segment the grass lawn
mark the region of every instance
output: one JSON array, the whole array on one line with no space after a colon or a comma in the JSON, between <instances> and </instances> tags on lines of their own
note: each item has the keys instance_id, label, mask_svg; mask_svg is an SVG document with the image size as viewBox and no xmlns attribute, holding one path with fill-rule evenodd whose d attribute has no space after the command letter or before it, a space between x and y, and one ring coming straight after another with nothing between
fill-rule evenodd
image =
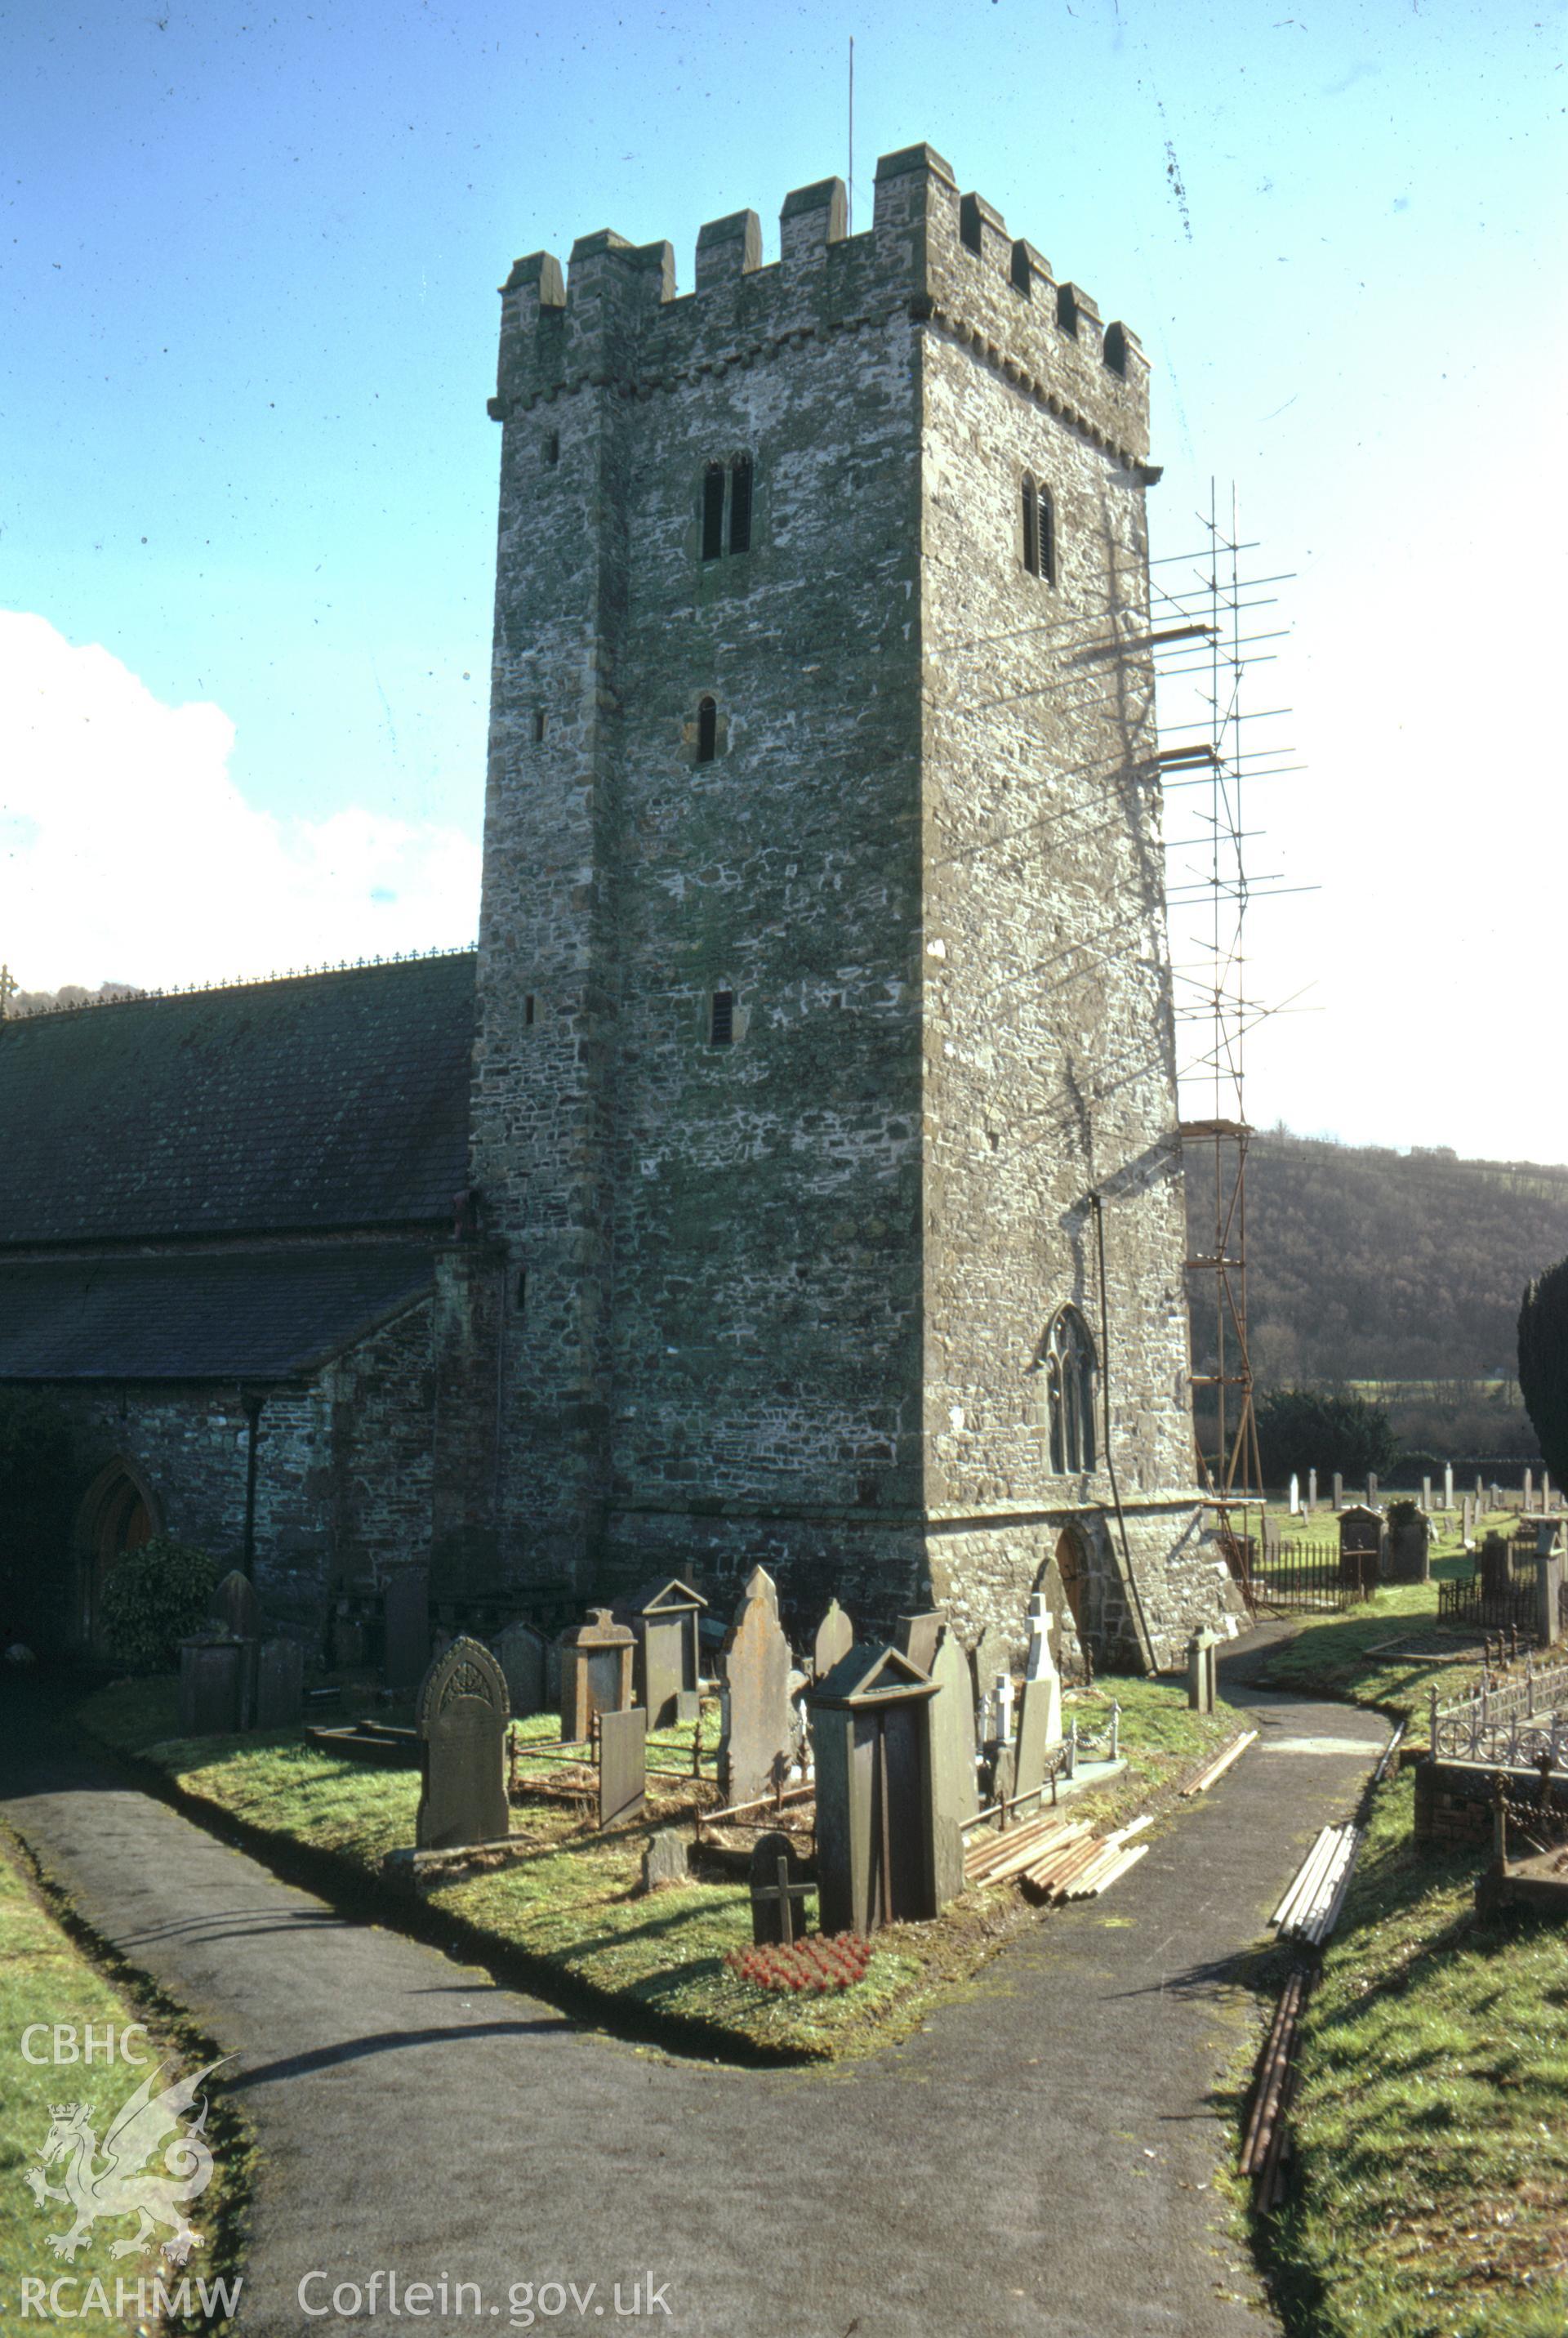
<instances>
[{"instance_id":1,"label":"grass lawn","mask_svg":"<svg viewBox=\"0 0 1568 2338\"><path fill-rule=\"evenodd\" d=\"M22 2035L34 2024L46 2024L51 2036L31 2039L32 2052L49 2054L55 2025L103 2031L145 2022L152 2035L132 2049L189 2069L213 2057L129 1985L110 1977L64 1927L40 1889L19 1845L0 1829L0 1947L6 2050L0 2052L0 2326L14 2327L41 2294L21 2284L75 2278L76 2287L60 2292L59 2304L95 2321L152 2327L152 2281L162 2266L156 2252L114 2260L110 2248L136 2230L122 2215L96 2223L81 2252L69 2263L53 2254L48 2238L69 2228L74 2211L55 2200L38 2205L23 2178L48 2136L52 2103L85 2102L100 2143L122 2105L148 2072L119 2061L38 2066L23 2056ZM247 2146L239 2123L215 2093L208 2129L217 2161L212 2182L191 2212L206 2245L193 2251L187 2268L193 2302L198 2280L229 2275L234 2262L233 2229L243 2195ZM64 2169L58 2162L44 2172L51 2186L62 2186ZM146 2282L147 2314L138 2312L137 2284ZM189 2327L220 2326L220 2315L210 2324L196 2310ZM93 2280L102 2282L107 2314L99 2312ZM162 2277L177 2293L181 2274L164 2269ZM47 2287L38 2318L47 2319ZM151 2165L161 2173L162 2146Z\"/></svg>"},{"instance_id":2,"label":"grass lawn","mask_svg":"<svg viewBox=\"0 0 1568 2338\"><path fill-rule=\"evenodd\" d=\"M1272 1656L1265 1676L1269 1685L1330 1696L1414 1721L1417 1736L1432 1686L1444 1703L1465 1694L1475 1667L1453 1661L1474 1646L1474 1636L1447 1630L1437 1622L1437 1582L1469 1573L1471 1564L1455 1537L1434 1540L1431 1584L1383 1586L1370 1604L1344 1615L1303 1616L1297 1635ZM1481 1530L1512 1531L1517 1517L1484 1520Z\"/></svg>"},{"instance_id":3,"label":"grass lawn","mask_svg":"<svg viewBox=\"0 0 1568 2338\"><path fill-rule=\"evenodd\" d=\"M1560 2338L1568 2325L1568 1941L1562 1928L1528 1918L1481 1921L1473 1904L1479 1854L1416 1850L1412 1844L1414 1783L1409 1772L1394 1774L1378 1793L1354 1883L1304 2019L1296 2116L1298 2165L1291 2196L1261 2238L1289 2328L1304 2338ZM1399 1656L1401 1645L1439 1646L1433 1586L1385 1590L1365 1614L1310 1620L1269 1666L1270 1684L1310 1689L1411 1718L1413 1738L1423 1741L1428 1685L1446 1702L1468 1689L1474 1667ZM1451 1545L1436 1565L1445 1574L1463 1564Z\"/></svg>"},{"instance_id":4,"label":"grass lawn","mask_svg":"<svg viewBox=\"0 0 1568 2338\"><path fill-rule=\"evenodd\" d=\"M1380 1791L1351 1894L1305 2017L1296 2127L1299 2163L1295 2191L1275 2224L1270 2252L1292 2331L1328 2338L1556 2338L1568 2327L1568 1961L1563 1928L1530 1919L1483 1923L1474 1910L1476 1856L1418 1853L1410 1846L1414 1783L1406 1772Z\"/></svg>"},{"instance_id":5,"label":"grass lawn","mask_svg":"<svg viewBox=\"0 0 1568 2338\"><path fill-rule=\"evenodd\" d=\"M684 2035L709 2051L808 2059L855 2054L909 2032L946 1991L967 1981L1005 1937L1040 1918L1010 1883L967 1894L933 1922L894 1926L880 1934L864 1981L841 1994L783 1997L730 1973L724 1954L750 1943L750 1898L743 1881L705 1880L636 1896L643 1843L661 1813L602 1836L586 1832L577 1804L532 1796L514 1806L512 1832L530 1843L526 1854L503 1867L437 1881L421 1892L422 1906L460 1926L473 1953L500 1952L525 1981L608 2023ZM198 1741L175 1738L173 1682L124 1682L100 1692L82 1709L84 1725L114 1745L151 1761L206 1809L236 1818L258 1836L330 1855L345 1882L377 1882L385 1852L412 1842L418 1783L415 1773L366 1768L292 1736ZM1160 1803L1206 1754L1232 1734L1240 1718L1227 1707L1208 1717L1187 1712L1184 1688L1168 1681L1112 1681L1068 1702L1084 1733L1103 1731L1112 1694L1121 1701L1124 1773L1073 1801L1074 1814L1113 1822ZM651 1736L650 1759L674 1764L691 1758L690 1726ZM554 1716L519 1724L523 1751L559 1741ZM410 1907L393 1896L384 1903L388 1921Z\"/></svg>"}]
</instances>

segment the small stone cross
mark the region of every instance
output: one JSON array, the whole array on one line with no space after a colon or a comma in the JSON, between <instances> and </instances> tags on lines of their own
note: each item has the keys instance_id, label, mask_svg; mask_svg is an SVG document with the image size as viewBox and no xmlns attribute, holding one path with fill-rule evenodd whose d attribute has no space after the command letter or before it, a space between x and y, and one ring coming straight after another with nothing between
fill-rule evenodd
<instances>
[{"instance_id":1,"label":"small stone cross","mask_svg":"<svg viewBox=\"0 0 1568 2338\"><path fill-rule=\"evenodd\" d=\"M754 1880L750 1885L754 1911L769 1902L778 1902L779 1911L779 1940L786 1946L791 1945L796 1938L794 1901L805 1901L812 1888L808 1882L790 1882L789 1858L781 1852L776 1862L777 1883L767 1885Z\"/></svg>"}]
</instances>

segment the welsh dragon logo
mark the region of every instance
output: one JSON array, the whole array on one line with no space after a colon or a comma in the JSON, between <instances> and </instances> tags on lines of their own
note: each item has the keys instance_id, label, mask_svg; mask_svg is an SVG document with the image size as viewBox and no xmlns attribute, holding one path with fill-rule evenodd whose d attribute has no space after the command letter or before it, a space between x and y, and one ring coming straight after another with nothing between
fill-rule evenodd
<instances>
[{"instance_id":1,"label":"welsh dragon logo","mask_svg":"<svg viewBox=\"0 0 1568 2338\"><path fill-rule=\"evenodd\" d=\"M150 2249L158 2225L170 2228L161 2252L173 2264L182 2265L203 2237L191 2227L183 2210L207 2187L213 2171L213 2157L204 2136L209 2105L201 2096L199 2113L188 2127L181 2124L198 2101L200 2088L220 2063L215 2062L154 2092L171 2064L162 2064L142 2083L116 2114L100 2149L85 2102L51 2106L51 2127L39 2154L40 2165L25 2170L25 2180L40 2205L57 2201L74 2210L74 2221L65 2232L49 2235L49 2245L62 2259L74 2260L98 2218L136 2215L140 2222L135 2235L112 2245L111 2254L116 2258ZM162 2158L166 2175L140 2172L161 2143L172 2137ZM48 2184L44 2170L65 2162L64 2186Z\"/></svg>"}]
</instances>

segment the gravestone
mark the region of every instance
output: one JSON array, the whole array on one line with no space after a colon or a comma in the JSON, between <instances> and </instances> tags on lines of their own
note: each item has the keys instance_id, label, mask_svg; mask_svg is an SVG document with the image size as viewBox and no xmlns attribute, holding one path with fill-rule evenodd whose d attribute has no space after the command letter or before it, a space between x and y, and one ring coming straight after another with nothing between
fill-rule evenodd
<instances>
[{"instance_id":1,"label":"gravestone","mask_svg":"<svg viewBox=\"0 0 1568 2338\"><path fill-rule=\"evenodd\" d=\"M1367 1488L1366 1497L1367 1506L1370 1508L1377 1508L1378 1491L1378 1479L1376 1473L1369 1471L1367 1478Z\"/></svg>"},{"instance_id":2,"label":"gravestone","mask_svg":"<svg viewBox=\"0 0 1568 2338\"><path fill-rule=\"evenodd\" d=\"M939 1691L932 1707L933 1816L934 1891L940 1906L964 1889L965 1823L974 1819L980 1809L972 1682L968 1656L954 1628L949 1624L940 1632L928 1674Z\"/></svg>"},{"instance_id":3,"label":"gravestone","mask_svg":"<svg viewBox=\"0 0 1568 2338\"><path fill-rule=\"evenodd\" d=\"M1350 1504L1341 1511L1339 1524L1339 1578L1342 1584L1368 1591L1375 1586L1384 1561L1387 1531L1382 1512L1362 1504Z\"/></svg>"},{"instance_id":4,"label":"gravestone","mask_svg":"<svg viewBox=\"0 0 1568 2338\"><path fill-rule=\"evenodd\" d=\"M998 1826L1004 1828L1014 1822L1009 1807L1015 1794L1015 1767L1014 1748L1010 1744L990 1744L986 1749L985 1787L985 1808L998 1806Z\"/></svg>"},{"instance_id":5,"label":"gravestone","mask_svg":"<svg viewBox=\"0 0 1568 2338\"><path fill-rule=\"evenodd\" d=\"M1031 1597L1027 1615L1028 1647L1025 1664L1025 1681L1058 1672L1054 1644L1057 1637L1055 1618L1050 1614L1045 1593L1038 1590Z\"/></svg>"},{"instance_id":6,"label":"gravestone","mask_svg":"<svg viewBox=\"0 0 1568 2338\"><path fill-rule=\"evenodd\" d=\"M564 1636L561 1645L562 1673L562 1734L564 1742L577 1743L590 1739L595 1715L632 1709L634 1639L631 1628L616 1622L609 1607L593 1608L588 1620Z\"/></svg>"},{"instance_id":7,"label":"gravestone","mask_svg":"<svg viewBox=\"0 0 1568 2338\"><path fill-rule=\"evenodd\" d=\"M725 1805L746 1803L767 1794L788 1775L794 1754L794 1716L789 1696L790 1651L778 1618L776 1591L765 1570L757 1567L748 1581L744 1596L722 1651L722 1717L718 1780Z\"/></svg>"},{"instance_id":8,"label":"gravestone","mask_svg":"<svg viewBox=\"0 0 1568 2338\"><path fill-rule=\"evenodd\" d=\"M1524 1469L1523 1485L1523 1509L1527 1513L1532 1509L1534 1498L1534 1481L1532 1469L1528 1466Z\"/></svg>"},{"instance_id":9,"label":"gravestone","mask_svg":"<svg viewBox=\"0 0 1568 2338\"><path fill-rule=\"evenodd\" d=\"M1343 1508L1343 1481L1341 1473L1335 1471L1332 1476L1332 1488L1331 1508L1336 1515Z\"/></svg>"},{"instance_id":10,"label":"gravestone","mask_svg":"<svg viewBox=\"0 0 1568 2338\"><path fill-rule=\"evenodd\" d=\"M1282 1523L1279 1517L1265 1510L1261 1519L1264 1564L1266 1567L1279 1560L1282 1543Z\"/></svg>"},{"instance_id":11,"label":"gravestone","mask_svg":"<svg viewBox=\"0 0 1568 2338\"><path fill-rule=\"evenodd\" d=\"M212 1593L208 1610L209 1620L222 1628L232 1637L243 1640L257 1639L260 1634L260 1614L256 1592L250 1580L240 1571L233 1570L221 1580Z\"/></svg>"},{"instance_id":12,"label":"gravestone","mask_svg":"<svg viewBox=\"0 0 1568 2338\"><path fill-rule=\"evenodd\" d=\"M779 1616L779 1600L776 1582L765 1567L760 1564L754 1567L742 1587L742 1604L756 1596L766 1599L776 1619Z\"/></svg>"},{"instance_id":13,"label":"gravestone","mask_svg":"<svg viewBox=\"0 0 1568 2338\"><path fill-rule=\"evenodd\" d=\"M678 1829L663 1827L651 1836L643 1851L640 1886L640 1891L645 1895L665 1886L686 1883L690 1879L688 1842Z\"/></svg>"},{"instance_id":14,"label":"gravestone","mask_svg":"<svg viewBox=\"0 0 1568 2338\"><path fill-rule=\"evenodd\" d=\"M1543 1525L1537 1537L1534 1636L1539 1646L1553 1647L1562 1637L1560 1619L1563 1567L1556 1526Z\"/></svg>"},{"instance_id":15,"label":"gravestone","mask_svg":"<svg viewBox=\"0 0 1568 2338\"><path fill-rule=\"evenodd\" d=\"M211 1624L183 1639L180 1650L180 1728L181 1735L197 1736L236 1734L248 1725L248 1693L251 1675L249 1656L255 1643L238 1639L220 1624Z\"/></svg>"},{"instance_id":16,"label":"gravestone","mask_svg":"<svg viewBox=\"0 0 1568 2338\"><path fill-rule=\"evenodd\" d=\"M662 1577L645 1585L631 1602L628 1612L636 1640L633 1692L652 1730L671 1726L678 1718L678 1697L698 1689L700 1619L708 1604L692 1587L677 1578Z\"/></svg>"},{"instance_id":17,"label":"gravestone","mask_svg":"<svg viewBox=\"0 0 1568 2338\"><path fill-rule=\"evenodd\" d=\"M988 1624L983 1631L974 1651L975 1672L981 1710L986 1712L998 1674L1010 1674L1012 1667L1012 1645L1009 1637L994 1624Z\"/></svg>"},{"instance_id":18,"label":"gravestone","mask_svg":"<svg viewBox=\"0 0 1568 2338\"><path fill-rule=\"evenodd\" d=\"M1046 1754L1062 1740L1060 1680L1054 1671L1025 1681L1020 1704L1014 1771L1014 1792L1021 1797L1034 1793L1044 1784Z\"/></svg>"},{"instance_id":19,"label":"gravestone","mask_svg":"<svg viewBox=\"0 0 1568 2338\"><path fill-rule=\"evenodd\" d=\"M526 1622L517 1621L506 1626L496 1637L494 1649L505 1678L512 1717L522 1721L548 1709L546 1685L546 1645L543 1635Z\"/></svg>"},{"instance_id":20,"label":"gravestone","mask_svg":"<svg viewBox=\"0 0 1568 2338\"><path fill-rule=\"evenodd\" d=\"M261 1731L276 1732L289 1729L302 1720L304 1694L304 1651L299 1643L280 1636L261 1644L258 1655L256 1683L256 1727Z\"/></svg>"},{"instance_id":21,"label":"gravestone","mask_svg":"<svg viewBox=\"0 0 1568 2338\"><path fill-rule=\"evenodd\" d=\"M255 1727L256 1686L260 1623L259 1603L253 1584L240 1570L231 1570L215 1587L209 1605L209 1623L240 1645L236 1666L237 1720L230 1726L241 1732ZM223 1704L222 1694L214 1688L215 1710ZM216 1679L214 1661L209 1664Z\"/></svg>"},{"instance_id":22,"label":"gravestone","mask_svg":"<svg viewBox=\"0 0 1568 2338\"><path fill-rule=\"evenodd\" d=\"M895 1642L900 1652L923 1672L930 1674L938 1644L949 1620L946 1609L936 1609L899 1616ZM848 1647L840 1653L848 1654Z\"/></svg>"},{"instance_id":23,"label":"gravestone","mask_svg":"<svg viewBox=\"0 0 1568 2338\"><path fill-rule=\"evenodd\" d=\"M599 1716L598 1827L602 1831L622 1818L642 1810L646 1795L646 1711L641 1706L621 1711L602 1711Z\"/></svg>"},{"instance_id":24,"label":"gravestone","mask_svg":"<svg viewBox=\"0 0 1568 2338\"><path fill-rule=\"evenodd\" d=\"M427 1570L420 1567L404 1567L387 1580L384 1592L384 1676L387 1686L397 1691L419 1685L424 1680L432 1657Z\"/></svg>"},{"instance_id":25,"label":"gravestone","mask_svg":"<svg viewBox=\"0 0 1568 2338\"><path fill-rule=\"evenodd\" d=\"M1308 1471L1308 1515L1315 1515L1318 1502L1318 1473L1315 1468Z\"/></svg>"},{"instance_id":26,"label":"gravestone","mask_svg":"<svg viewBox=\"0 0 1568 2338\"><path fill-rule=\"evenodd\" d=\"M1010 1674L1004 1672L997 1675L993 1684L985 1732L987 1743L1006 1744L1011 1742L1013 1730L1014 1686Z\"/></svg>"},{"instance_id":27,"label":"gravestone","mask_svg":"<svg viewBox=\"0 0 1568 2338\"><path fill-rule=\"evenodd\" d=\"M475 1639L461 1636L430 1666L419 1689L415 1715L421 1753L422 1784L416 1825L416 1848L438 1851L507 1839L510 1830L505 1775L505 1744L509 1706L504 1673L492 1653Z\"/></svg>"},{"instance_id":28,"label":"gravestone","mask_svg":"<svg viewBox=\"0 0 1568 2338\"><path fill-rule=\"evenodd\" d=\"M1422 1481L1422 1510L1430 1516L1433 1505L1432 1495L1432 1480L1430 1476L1425 1476Z\"/></svg>"},{"instance_id":29,"label":"gravestone","mask_svg":"<svg viewBox=\"0 0 1568 2338\"><path fill-rule=\"evenodd\" d=\"M1194 1633L1187 1645L1188 1709L1205 1714L1214 1712L1218 1691L1217 1655L1219 1636L1206 1626Z\"/></svg>"},{"instance_id":30,"label":"gravestone","mask_svg":"<svg viewBox=\"0 0 1568 2338\"><path fill-rule=\"evenodd\" d=\"M921 1920L937 1913L932 1707L940 1692L899 1650L889 1645L853 1649L809 1695L817 1763L817 1829L819 1901L823 1932L868 1932L891 1920Z\"/></svg>"},{"instance_id":31,"label":"gravestone","mask_svg":"<svg viewBox=\"0 0 1568 2338\"><path fill-rule=\"evenodd\" d=\"M1290 1516L1295 1517L1300 1514L1300 1499L1298 1478L1297 1472L1290 1475L1289 1492L1289 1508Z\"/></svg>"},{"instance_id":32,"label":"gravestone","mask_svg":"<svg viewBox=\"0 0 1568 2338\"><path fill-rule=\"evenodd\" d=\"M1444 1473L1444 1507L1446 1512L1451 1512L1454 1508L1454 1476L1452 1464L1446 1464Z\"/></svg>"},{"instance_id":33,"label":"gravestone","mask_svg":"<svg viewBox=\"0 0 1568 2338\"><path fill-rule=\"evenodd\" d=\"M1406 1518L1388 1527L1388 1580L1399 1583L1424 1583L1431 1580L1430 1556L1431 1522L1425 1510L1416 1510L1413 1518Z\"/></svg>"},{"instance_id":34,"label":"gravestone","mask_svg":"<svg viewBox=\"0 0 1568 2338\"><path fill-rule=\"evenodd\" d=\"M750 1878L754 1945L790 1944L806 1931L805 1901L812 1888L802 1872L791 1837L781 1831L769 1831L760 1836L750 1855Z\"/></svg>"},{"instance_id":35,"label":"gravestone","mask_svg":"<svg viewBox=\"0 0 1568 2338\"><path fill-rule=\"evenodd\" d=\"M1475 1515L1473 1497L1466 1493L1462 1499L1462 1538L1467 1547L1474 1544L1475 1530Z\"/></svg>"},{"instance_id":36,"label":"gravestone","mask_svg":"<svg viewBox=\"0 0 1568 2338\"><path fill-rule=\"evenodd\" d=\"M853 1624L835 1597L830 1603L817 1630L813 1644L813 1675L820 1679L849 1653L854 1644Z\"/></svg>"},{"instance_id":37,"label":"gravestone","mask_svg":"<svg viewBox=\"0 0 1568 2338\"><path fill-rule=\"evenodd\" d=\"M1511 1570L1508 1547L1502 1536L1490 1530L1482 1542L1479 1558L1479 1573L1484 1598L1488 1602L1507 1603L1511 1584Z\"/></svg>"}]
</instances>

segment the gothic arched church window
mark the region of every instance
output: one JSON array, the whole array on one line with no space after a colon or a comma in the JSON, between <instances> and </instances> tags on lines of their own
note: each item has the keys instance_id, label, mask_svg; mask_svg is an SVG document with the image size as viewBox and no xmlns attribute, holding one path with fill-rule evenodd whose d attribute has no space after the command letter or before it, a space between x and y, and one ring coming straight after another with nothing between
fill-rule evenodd
<instances>
[{"instance_id":1,"label":"gothic arched church window","mask_svg":"<svg viewBox=\"0 0 1568 2338\"><path fill-rule=\"evenodd\" d=\"M1073 1475L1093 1469L1095 1461L1094 1400L1096 1366L1093 1343L1081 1314L1071 1304L1059 1311L1051 1327L1042 1358L1045 1377L1051 1469L1055 1475Z\"/></svg>"}]
</instances>

